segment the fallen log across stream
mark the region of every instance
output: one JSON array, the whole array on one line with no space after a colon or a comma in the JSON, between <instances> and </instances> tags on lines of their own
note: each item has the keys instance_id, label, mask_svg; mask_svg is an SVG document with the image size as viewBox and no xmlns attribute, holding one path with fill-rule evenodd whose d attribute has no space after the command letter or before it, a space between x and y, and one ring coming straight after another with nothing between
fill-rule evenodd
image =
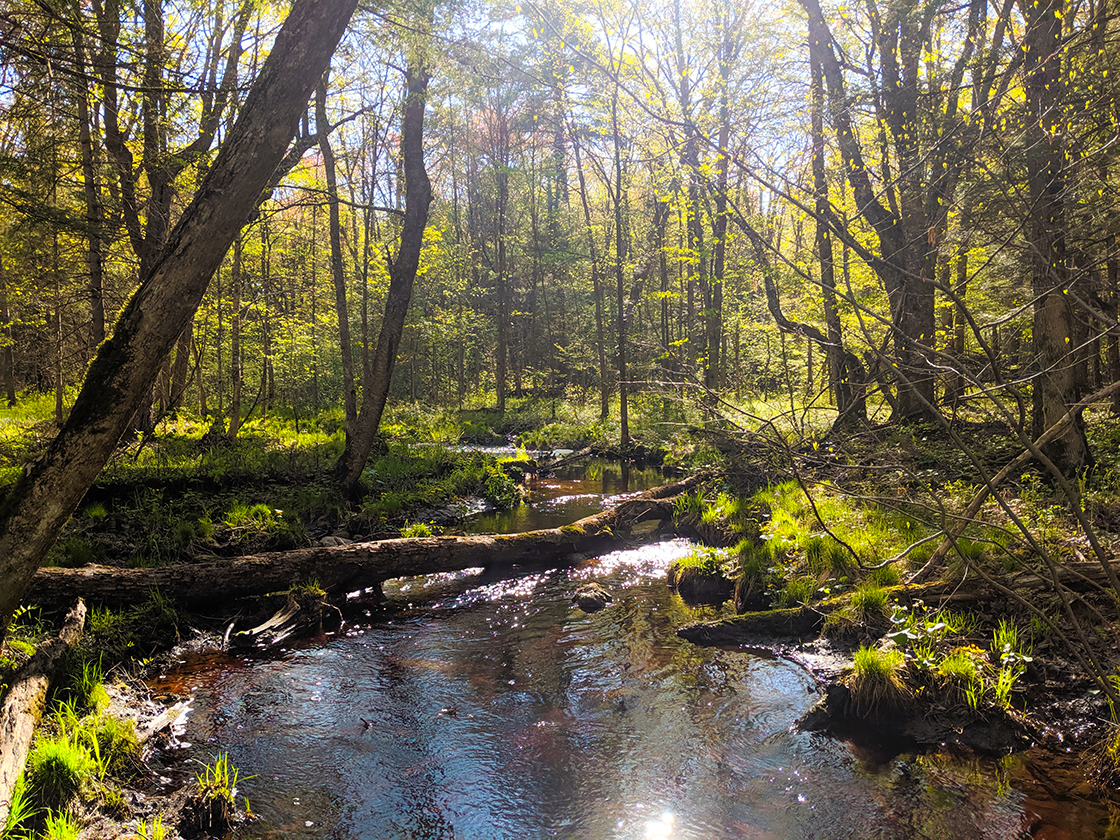
<instances>
[{"instance_id":1,"label":"fallen log across stream","mask_svg":"<svg viewBox=\"0 0 1120 840\"><path fill-rule=\"evenodd\" d=\"M213 608L223 603L279 591L314 580L333 600L392 578L459 571L475 567L492 568L531 563L537 565L561 562L573 555L595 555L618 545L631 537L631 531L638 523L672 521L672 498L712 478L707 474L700 474L629 497L615 507L564 527L504 535L447 536L391 539L340 546L308 548L178 564L154 568L122 568L93 565L76 568L43 568L38 571L28 593L28 601L48 610L59 608L80 595L90 604L118 607L143 602L153 589L184 606Z\"/></svg>"}]
</instances>

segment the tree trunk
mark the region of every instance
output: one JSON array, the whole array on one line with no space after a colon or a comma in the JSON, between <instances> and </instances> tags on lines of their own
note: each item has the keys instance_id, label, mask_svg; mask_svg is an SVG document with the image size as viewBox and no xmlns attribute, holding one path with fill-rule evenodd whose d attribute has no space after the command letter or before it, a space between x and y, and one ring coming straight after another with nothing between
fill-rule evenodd
<instances>
[{"instance_id":1,"label":"tree trunk","mask_svg":"<svg viewBox=\"0 0 1120 840\"><path fill-rule=\"evenodd\" d=\"M573 130L572 135L581 200L591 263L593 293L594 297L600 388L600 419L607 419L609 412L610 395L604 331L603 298L600 271L600 260L597 252L584 171L581 159L581 149L577 133Z\"/></svg>"},{"instance_id":2,"label":"tree trunk","mask_svg":"<svg viewBox=\"0 0 1120 840\"><path fill-rule=\"evenodd\" d=\"M3 351L0 363L8 407L13 407L17 404L16 393L14 351L14 342L11 326L11 316L8 303L7 287L3 274L3 268L0 266L0 328L3 332Z\"/></svg>"},{"instance_id":3,"label":"tree trunk","mask_svg":"<svg viewBox=\"0 0 1120 840\"><path fill-rule=\"evenodd\" d=\"M211 276L284 155L317 79L322 75L357 4L357 0L295 0L241 112L198 192L171 233L159 259L155 260L118 320L113 336L101 345L65 425L39 461L15 482L0 512L0 580L6 582L0 594L0 630L3 634L43 557L109 457L151 387L163 361L199 305Z\"/></svg>"},{"instance_id":4,"label":"tree trunk","mask_svg":"<svg viewBox=\"0 0 1120 840\"><path fill-rule=\"evenodd\" d=\"M231 377L231 398L228 416L229 422L226 434L228 439L233 440L238 433L241 423L241 401L244 375L241 342L241 284L242 262L242 238L239 231L234 240L230 277L231 293L230 327L231 335L230 369Z\"/></svg>"},{"instance_id":5,"label":"tree trunk","mask_svg":"<svg viewBox=\"0 0 1120 840\"><path fill-rule=\"evenodd\" d=\"M1074 316L1066 291L1069 281L1065 235L1064 129L1061 122L1063 89L1061 63L1062 14L1065 7L1064 0L1019 1L1020 8L1027 25L1024 41L1026 78L1025 93L1030 115L1025 129L1031 205L1027 228L1032 260L1032 289L1035 300L1033 325L1034 353L1038 370L1034 383L1034 437L1059 421L1079 396L1071 350L1076 346ZM1068 475L1092 460L1080 415L1062 436L1050 443L1043 451L1055 465Z\"/></svg>"},{"instance_id":6,"label":"tree trunk","mask_svg":"<svg viewBox=\"0 0 1120 840\"><path fill-rule=\"evenodd\" d=\"M624 184L618 116L620 80L617 75L621 73L621 68L614 68L616 73L611 112L614 153L614 189L613 193L615 232L615 268L616 290L617 356L618 381L620 404L620 450L625 457L630 445L628 410L626 303L624 270L627 253L627 241L624 223Z\"/></svg>"},{"instance_id":7,"label":"tree trunk","mask_svg":"<svg viewBox=\"0 0 1120 840\"><path fill-rule=\"evenodd\" d=\"M825 96L822 70L817 56L811 54L811 96L812 168L817 216L816 220L815 243L819 263L823 305L828 343L825 347L829 376L839 417L847 417L866 422L866 412L863 398L856 406L852 385L853 371L848 370L844 349L841 322L837 304L834 255L831 237L827 222L831 210L826 175L824 125Z\"/></svg>"},{"instance_id":8,"label":"tree trunk","mask_svg":"<svg viewBox=\"0 0 1120 840\"><path fill-rule=\"evenodd\" d=\"M81 166L85 203L87 248L86 253L91 326L90 338L91 348L94 352L105 338L105 316L103 296L102 209L95 165L96 157L92 137L94 120L89 107L89 93L86 83L82 81L76 94ZM80 72L85 73L87 65L81 28L73 29L75 53Z\"/></svg>"},{"instance_id":9,"label":"tree trunk","mask_svg":"<svg viewBox=\"0 0 1120 840\"><path fill-rule=\"evenodd\" d=\"M190 381L189 377L192 357L194 329L193 331L193 321L187 324L176 345L174 360L170 373L170 386L166 411L174 412L181 406Z\"/></svg>"},{"instance_id":10,"label":"tree trunk","mask_svg":"<svg viewBox=\"0 0 1120 840\"><path fill-rule=\"evenodd\" d=\"M90 604L118 606L142 602L153 588L183 605L213 608L219 603L287 589L293 585L315 579L335 599L395 577L442 573L476 567L494 568L529 563L554 563L577 553L590 557L629 539L633 525L647 520L673 521L671 498L711 478L699 474L676 483L649 490L610 509L567 526L508 535L450 536L394 539L332 547L319 547L143 569L91 566L69 569L58 567L41 569L35 577L32 592L36 602L48 610L65 603L74 591L82 592Z\"/></svg>"},{"instance_id":11,"label":"tree trunk","mask_svg":"<svg viewBox=\"0 0 1120 840\"><path fill-rule=\"evenodd\" d=\"M381 329L371 364L371 378L363 384L362 407L353 434L347 434L344 451L336 467L337 474L349 493L354 494L373 445L388 396L397 355L419 262L432 194L431 186L425 167L423 143L424 117L430 76L427 66L420 64L410 64L405 73L407 91L402 120L401 147L405 175L406 203L400 243L396 259L390 263L390 282Z\"/></svg>"},{"instance_id":12,"label":"tree trunk","mask_svg":"<svg viewBox=\"0 0 1120 840\"><path fill-rule=\"evenodd\" d=\"M347 433L352 433L357 417L357 408L355 378L341 240L340 208L336 174L336 161L329 139L329 124L325 113L329 70L321 80L316 93L316 124L320 149L323 156L329 212L329 236L331 251L331 264L343 373L343 398Z\"/></svg>"}]
</instances>

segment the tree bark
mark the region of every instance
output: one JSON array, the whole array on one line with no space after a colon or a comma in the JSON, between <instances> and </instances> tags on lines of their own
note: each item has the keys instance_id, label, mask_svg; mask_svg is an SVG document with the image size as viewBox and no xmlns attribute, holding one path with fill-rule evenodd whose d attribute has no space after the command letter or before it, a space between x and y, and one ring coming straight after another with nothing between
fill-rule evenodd
<instances>
[{"instance_id":1,"label":"tree bark","mask_svg":"<svg viewBox=\"0 0 1120 840\"><path fill-rule=\"evenodd\" d=\"M839 417L850 417L866 422L866 413L862 396L859 406L855 406L855 396L853 392L853 372L848 369L844 347L841 323L837 302L834 256L832 241L827 222L831 210L826 176L824 124L825 96L822 70L817 55L811 55L811 96L812 168L817 216L815 223L815 243L820 269L820 277L828 343L824 348L826 354L830 381L834 395Z\"/></svg>"},{"instance_id":2,"label":"tree bark","mask_svg":"<svg viewBox=\"0 0 1120 840\"><path fill-rule=\"evenodd\" d=\"M41 645L33 656L17 674L13 684L4 695L0 713L0 826L5 825L12 805L12 794L16 783L24 768L35 729L41 719L52 674L60 657L77 643L82 631L86 615L86 604L80 598L65 619L59 636Z\"/></svg>"},{"instance_id":3,"label":"tree bark","mask_svg":"<svg viewBox=\"0 0 1120 840\"><path fill-rule=\"evenodd\" d=\"M285 153L317 79L322 75L357 4L357 0L295 0L243 109L206 178L121 315L112 337L102 344L65 425L41 459L20 477L0 510L0 580L6 582L0 594L0 633L6 632L7 625L49 547L109 457L144 398L175 341L197 309L210 278Z\"/></svg>"},{"instance_id":4,"label":"tree bark","mask_svg":"<svg viewBox=\"0 0 1120 840\"><path fill-rule=\"evenodd\" d=\"M1062 119L1062 19L1064 0L1019 1L1020 8L1027 25L1024 41L1026 81L1025 91L1029 114L1025 129L1031 205L1027 228L1031 252L1033 294L1035 300L1033 326L1034 353L1038 370L1034 383L1033 437L1057 423L1080 396L1072 353L1076 346L1074 316L1066 291L1070 281L1065 238L1065 161ZM1079 414L1063 435L1050 442L1043 452L1067 475L1091 461L1083 424Z\"/></svg>"},{"instance_id":5,"label":"tree bark","mask_svg":"<svg viewBox=\"0 0 1120 840\"><path fill-rule=\"evenodd\" d=\"M86 256L91 326L90 338L91 350L95 350L105 338L105 314L103 296L102 209L95 165L96 158L92 135L94 119L89 108L89 94L87 83L83 80L75 94L81 156L81 166L85 203L87 251ZM76 58L80 72L85 73L87 64L81 26L73 28L73 39Z\"/></svg>"},{"instance_id":6,"label":"tree bark","mask_svg":"<svg viewBox=\"0 0 1120 840\"><path fill-rule=\"evenodd\" d=\"M336 173L336 161L329 139L329 124L325 113L329 70L319 83L316 94L316 127L325 170L329 216L329 236L331 251L331 266L343 372L343 399L347 432L352 434L357 418L357 408L354 367L341 239L340 207Z\"/></svg>"},{"instance_id":7,"label":"tree bark","mask_svg":"<svg viewBox=\"0 0 1120 840\"><path fill-rule=\"evenodd\" d=\"M17 404L15 374L14 345L11 324L11 316L8 302L7 287L2 268L0 268L0 329L3 333L3 349L0 358L0 365L8 407L13 407Z\"/></svg>"},{"instance_id":8,"label":"tree bark","mask_svg":"<svg viewBox=\"0 0 1120 840\"><path fill-rule=\"evenodd\" d=\"M183 605L212 607L219 603L281 590L314 579L335 599L395 577L442 573L477 567L498 568L527 563L555 563L575 553L592 556L627 539L634 524L651 520L672 520L672 498L711 478L703 474L644 492L613 508L563 527L505 535L450 536L394 539L332 547L319 547L144 569L89 566L78 568L43 568L36 574L31 592L35 602L49 610L64 603L80 590L90 604L118 606L142 602L153 588Z\"/></svg>"},{"instance_id":9,"label":"tree bark","mask_svg":"<svg viewBox=\"0 0 1120 840\"><path fill-rule=\"evenodd\" d=\"M429 69L421 63L408 66L405 74L407 90L402 121L401 147L404 164L406 192L405 214L397 256L390 266L390 282L381 329L371 364L371 378L363 384L362 408L352 434L347 434L345 447L335 471L349 494L356 492L360 477L373 445L388 396L393 372L422 249L432 192L424 161L423 136Z\"/></svg>"},{"instance_id":10,"label":"tree bark","mask_svg":"<svg viewBox=\"0 0 1120 840\"><path fill-rule=\"evenodd\" d=\"M230 369L231 373L231 399L229 411L229 422L226 433L228 439L233 440L238 433L241 423L241 400L244 377L243 362L240 337L241 333L241 282L242 260L242 238L239 230L234 240L230 277L231 293L230 327L231 337Z\"/></svg>"},{"instance_id":11,"label":"tree bark","mask_svg":"<svg viewBox=\"0 0 1120 840\"><path fill-rule=\"evenodd\" d=\"M600 419L606 420L609 415L610 394L604 332L603 299L600 271L600 261L596 247L585 175L581 159L581 148L578 134L574 129L571 133L585 226L591 264L593 295L594 295L600 393Z\"/></svg>"}]
</instances>

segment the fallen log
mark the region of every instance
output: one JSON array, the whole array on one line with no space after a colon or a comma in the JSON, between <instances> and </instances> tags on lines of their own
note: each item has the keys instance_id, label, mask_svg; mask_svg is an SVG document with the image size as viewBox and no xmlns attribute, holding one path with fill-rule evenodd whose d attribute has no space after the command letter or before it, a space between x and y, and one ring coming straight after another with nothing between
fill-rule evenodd
<instances>
[{"instance_id":1,"label":"fallen log","mask_svg":"<svg viewBox=\"0 0 1120 840\"><path fill-rule=\"evenodd\" d=\"M671 498L711 478L703 473L635 495L614 508L559 528L530 531L517 534L402 538L338 546L322 546L150 568L121 568L92 565L76 568L43 568L38 571L29 590L29 600L48 610L56 609L79 593L91 604L119 607L145 601L152 589L188 607L210 608L225 602L287 589L313 580L335 600L350 592L376 586L390 578L450 572L476 567L507 567L528 562L539 564L554 563L575 554L594 555L627 540L636 524L650 520L671 521L673 513Z\"/></svg>"},{"instance_id":2,"label":"fallen log","mask_svg":"<svg viewBox=\"0 0 1120 840\"><path fill-rule=\"evenodd\" d=\"M575 462L584 458L593 457L596 453L596 449L593 445L562 456L555 460L551 460L547 457L540 459L541 468L546 472L550 472L555 469Z\"/></svg>"},{"instance_id":3,"label":"fallen log","mask_svg":"<svg viewBox=\"0 0 1120 840\"><path fill-rule=\"evenodd\" d=\"M25 765L34 731L42 716L51 677L59 659L65 651L73 647L81 635L86 615L86 604L80 599L67 615L59 635L39 646L34 655L18 672L0 707L0 827L5 826L11 806L14 787Z\"/></svg>"},{"instance_id":4,"label":"fallen log","mask_svg":"<svg viewBox=\"0 0 1120 840\"><path fill-rule=\"evenodd\" d=\"M677 636L700 646L727 645L767 645L779 640L816 638L827 615L849 601L846 595L816 605L790 609L775 609L743 613L734 616L684 625L675 632ZM1024 597L1036 597L1039 592L1053 589L1054 584L1050 577L1031 572L1003 575L997 582L1007 590L1003 592L982 579L971 579L966 587L961 581L942 581L920 585L906 584L887 588L890 599L908 607L918 601L930 608L969 606L1009 598L1008 593ZM1059 584L1073 592L1087 592L1095 589L1107 593L1108 576L1098 563L1089 560L1065 564L1056 570ZM1113 562L1113 568L1120 573L1120 562Z\"/></svg>"}]
</instances>

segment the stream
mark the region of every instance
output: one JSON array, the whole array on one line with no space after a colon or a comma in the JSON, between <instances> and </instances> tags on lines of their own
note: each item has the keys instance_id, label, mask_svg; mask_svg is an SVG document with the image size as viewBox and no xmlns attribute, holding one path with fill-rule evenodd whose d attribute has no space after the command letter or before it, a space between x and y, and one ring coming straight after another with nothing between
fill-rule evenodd
<instances>
[{"instance_id":1,"label":"stream","mask_svg":"<svg viewBox=\"0 0 1120 840\"><path fill-rule=\"evenodd\" d=\"M675 637L676 627L720 612L687 607L663 582L668 565L690 549L688 541L669 538L558 570L525 569L509 578L476 571L392 581L384 586L388 601L339 633L311 639L269 657L193 654L151 684L153 691L191 696L183 748L165 757L169 767L227 752L244 777L237 787L259 819L241 831L247 837L455 840L776 838L1099 838L1109 829L1108 810L1080 786L1082 759L1032 752L996 759L949 753L916 755L858 746L822 735L790 731L816 697L814 680L797 665L744 652L697 647ZM571 522L631 492L664 482L658 473L594 461L569 467L554 477L534 480L530 504L511 512L481 515L468 525L473 532L522 530ZM571 605L570 592L586 581L598 581L616 600L602 612L588 615Z\"/></svg>"}]
</instances>

